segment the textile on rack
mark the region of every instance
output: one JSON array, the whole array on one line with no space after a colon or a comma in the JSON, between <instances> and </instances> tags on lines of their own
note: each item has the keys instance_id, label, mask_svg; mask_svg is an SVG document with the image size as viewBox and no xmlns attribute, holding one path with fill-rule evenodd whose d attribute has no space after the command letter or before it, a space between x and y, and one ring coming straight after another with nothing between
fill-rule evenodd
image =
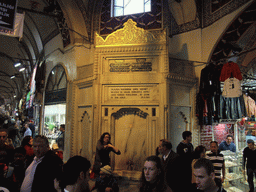
<instances>
[{"instance_id":1,"label":"textile on rack","mask_svg":"<svg viewBox=\"0 0 256 192\"><path fill-rule=\"evenodd\" d=\"M213 121L214 122L218 122L219 118L220 104L220 98L221 92L219 78L221 72L222 66L223 65L219 65L209 64L203 70L202 68L201 74L199 92L197 95L197 99L196 113L199 120L199 124L202 125L211 125Z\"/></svg>"},{"instance_id":2,"label":"textile on rack","mask_svg":"<svg viewBox=\"0 0 256 192\"><path fill-rule=\"evenodd\" d=\"M238 65L238 64L235 63L231 61L227 62L227 63L223 65L219 79L219 80L223 82L227 79L231 77L235 77L237 79L241 81L242 79L242 77L240 69Z\"/></svg>"},{"instance_id":3,"label":"textile on rack","mask_svg":"<svg viewBox=\"0 0 256 192\"><path fill-rule=\"evenodd\" d=\"M220 99L220 115L221 119L239 119L247 116L245 104L244 100L243 95L242 96L233 98L230 98L221 96Z\"/></svg>"},{"instance_id":4,"label":"textile on rack","mask_svg":"<svg viewBox=\"0 0 256 192\"><path fill-rule=\"evenodd\" d=\"M233 78L229 78L224 81L223 92L222 91L222 96L227 97L232 97L232 98L236 97L240 97L242 95L241 82L237 79L235 77Z\"/></svg>"},{"instance_id":5,"label":"textile on rack","mask_svg":"<svg viewBox=\"0 0 256 192\"><path fill-rule=\"evenodd\" d=\"M251 97L244 94L243 95L243 96L245 104L246 110L248 117L251 117L252 115L256 116L256 107L255 102Z\"/></svg>"}]
</instances>

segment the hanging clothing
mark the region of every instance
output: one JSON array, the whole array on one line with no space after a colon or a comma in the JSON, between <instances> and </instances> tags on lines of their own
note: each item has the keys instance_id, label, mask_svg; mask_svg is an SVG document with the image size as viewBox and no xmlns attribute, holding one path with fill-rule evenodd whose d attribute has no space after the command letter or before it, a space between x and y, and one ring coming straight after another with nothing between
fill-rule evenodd
<instances>
[{"instance_id":1,"label":"hanging clothing","mask_svg":"<svg viewBox=\"0 0 256 192\"><path fill-rule=\"evenodd\" d=\"M199 92L197 95L196 102L197 102L196 107L196 114L198 118L200 126L201 125L212 125L213 122L218 122L220 117L220 96L221 94L220 83L219 79L222 68L223 65L219 65L209 64L203 70L202 68L201 74Z\"/></svg>"},{"instance_id":2,"label":"hanging clothing","mask_svg":"<svg viewBox=\"0 0 256 192\"><path fill-rule=\"evenodd\" d=\"M219 80L223 82L227 79L231 77L235 77L237 79L241 81L242 79L242 77L240 69L238 65L238 64L235 63L231 61L227 62L227 63L223 65L219 79Z\"/></svg>"},{"instance_id":3,"label":"hanging clothing","mask_svg":"<svg viewBox=\"0 0 256 192\"><path fill-rule=\"evenodd\" d=\"M243 95L243 96L245 104L246 110L248 117L251 117L252 115L256 116L256 110L255 99L254 101L251 97L244 94Z\"/></svg>"},{"instance_id":4,"label":"hanging clothing","mask_svg":"<svg viewBox=\"0 0 256 192\"><path fill-rule=\"evenodd\" d=\"M225 80L224 83L223 89L222 96L227 97L232 97L230 98L239 97L242 95L241 83L238 79L234 78L229 78Z\"/></svg>"},{"instance_id":5,"label":"hanging clothing","mask_svg":"<svg viewBox=\"0 0 256 192\"><path fill-rule=\"evenodd\" d=\"M221 96L220 101L220 115L221 119L239 119L247 116L245 104L243 96L232 98L225 97Z\"/></svg>"}]
</instances>

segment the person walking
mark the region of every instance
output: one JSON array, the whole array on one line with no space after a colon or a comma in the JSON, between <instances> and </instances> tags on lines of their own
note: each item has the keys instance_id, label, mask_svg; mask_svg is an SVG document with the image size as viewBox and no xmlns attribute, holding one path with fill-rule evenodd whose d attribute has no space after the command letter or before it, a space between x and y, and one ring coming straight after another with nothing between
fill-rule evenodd
<instances>
[{"instance_id":1,"label":"person walking","mask_svg":"<svg viewBox=\"0 0 256 192\"><path fill-rule=\"evenodd\" d=\"M213 164L215 173L215 177L216 183L218 186L222 186L223 181L224 183L225 175L225 163L223 154L220 153L218 149L218 142L216 141L211 141L210 144L210 148L211 152L209 153L207 153L206 158L210 160ZM221 175L222 172L222 177Z\"/></svg>"},{"instance_id":2,"label":"person walking","mask_svg":"<svg viewBox=\"0 0 256 192\"><path fill-rule=\"evenodd\" d=\"M256 151L254 143L254 141L250 139L247 140L247 145L248 145L243 151L243 172L245 175L245 165L246 163L247 176L247 180L249 185L250 191L248 192L254 192L254 187L253 176L255 176L256 178L256 163L255 165L256 159Z\"/></svg>"},{"instance_id":3,"label":"person walking","mask_svg":"<svg viewBox=\"0 0 256 192\"><path fill-rule=\"evenodd\" d=\"M35 156L34 160L32 162L28 168L27 168L25 173L25 177L22 184L20 192L46 192L44 191L52 192L56 192L55 188L54 187L54 179L59 175L62 170L63 161L52 151L50 150L48 138L46 136L40 135L36 135L33 141L33 145L32 145Z\"/></svg>"},{"instance_id":4,"label":"person walking","mask_svg":"<svg viewBox=\"0 0 256 192\"><path fill-rule=\"evenodd\" d=\"M196 189L192 189L189 191L194 192L217 192L226 192L226 190L216 184L215 179L215 174L214 167L211 161L207 159L203 158L199 158L195 163L193 173L195 176L197 188Z\"/></svg>"},{"instance_id":5,"label":"person walking","mask_svg":"<svg viewBox=\"0 0 256 192\"><path fill-rule=\"evenodd\" d=\"M172 192L171 188L165 183L164 174L165 176L163 169L162 170L161 160L159 157L155 156L150 156L148 157L147 157L144 163L144 167L142 173L139 189L140 192Z\"/></svg>"},{"instance_id":6,"label":"person walking","mask_svg":"<svg viewBox=\"0 0 256 192\"><path fill-rule=\"evenodd\" d=\"M63 172L62 177L60 180L60 188L63 189L59 191L70 192L90 192L89 185L88 180L89 182L89 170L91 166L91 165L90 161L86 158L81 156L72 156L63 167Z\"/></svg>"},{"instance_id":7,"label":"person walking","mask_svg":"<svg viewBox=\"0 0 256 192\"><path fill-rule=\"evenodd\" d=\"M200 145L196 147L194 152L193 154L193 158L191 166L192 168L192 179L191 181L192 185L195 185L196 181L195 177L193 173L194 165L199 158L205 158L206 154L206 148L202 145Z\"/></svg>"}]
</instances>

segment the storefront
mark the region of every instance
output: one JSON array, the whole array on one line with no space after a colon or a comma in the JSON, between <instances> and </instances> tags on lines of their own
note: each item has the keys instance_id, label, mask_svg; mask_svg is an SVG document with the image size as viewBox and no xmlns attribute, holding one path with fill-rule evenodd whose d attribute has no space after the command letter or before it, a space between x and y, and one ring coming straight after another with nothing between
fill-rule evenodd
<instances>
[{"instance_id":1,"label":"storefront","mask_svg":"<svg viewBox=\"0 0 256 192\"><path fill-rule=\"evenodd\" d=\"M44 135L46 135L49 139L51 145L56 142L56 140L60 134L60 125L65 124L66 120L66 95L67 83L66 74L64 68L60 65L56 65L52 70L49 75L46 88L45 95L44 117L44 126L42 131Z\"/></svg>"}]
</instances>

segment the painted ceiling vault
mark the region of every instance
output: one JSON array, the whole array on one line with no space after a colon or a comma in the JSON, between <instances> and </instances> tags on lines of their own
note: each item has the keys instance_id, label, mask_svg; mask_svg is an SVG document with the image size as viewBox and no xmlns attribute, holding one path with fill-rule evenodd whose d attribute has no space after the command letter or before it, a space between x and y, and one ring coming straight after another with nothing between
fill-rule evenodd
<instances>
[{"instance_id":1,"label":"painted ceiling vault","mask_svg":"<svg viewBox=\"0 0 256 192\"><path fill-rule=\"evenodd\" d=\"M107 35L118 29L118 26L122 27L122 24L127 21L130 17L121 17L115 21L115 25L106 16L111 0L19 0L17 10L20 13L25 13L23 38L11 37L0 34L0 103L4 101L12 103L17 101L26 93L34 67L43 63L46 57L45 52L45 45L55 37L59 35L62 37L63 50L74 42L72 36L77 30L77 25L71 18L69 14L70 9L76 12L81 12L83 24L86 28L86 32L83 34L92 44L94 41L94 32ZM256 45L256 5L255 1L245 0L152 0L152 4L155 4L154 14L148 14L148 20L142 20L142 15L138 14L133 16L144 29L163 28L169 29L169 37L199 28L204 28L237 9L246 3L251 2L251 5L246 8L233 22L227 29L215 47L210 60L213 62L217 62L232 55L237 54L237 61L241 68L242 74L255 76L256 72L255 61L255 53L254 49ZM20 72L18 67L13 66L19 61L25 67L24 71ZM76 9L70 8L70 5L75 5ZM159 10L163 10L162 14ZM15 76L15 78L10 77Z\"/></svg>"}]
</instances>

